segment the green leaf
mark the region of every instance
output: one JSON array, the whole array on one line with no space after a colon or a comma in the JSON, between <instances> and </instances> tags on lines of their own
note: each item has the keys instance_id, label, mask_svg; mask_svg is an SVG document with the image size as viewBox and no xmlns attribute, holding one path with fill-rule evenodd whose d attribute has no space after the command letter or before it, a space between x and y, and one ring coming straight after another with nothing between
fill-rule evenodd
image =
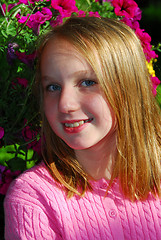
<instances>
[{"instance_id":1,"label":"green leaf","mask_svg":"<svg viewBox=\"0 0 161 240\"><path fill-rule=\"evenodd\" d=\"M19 12L21 12L21 9L19 7L12 15L12 19L14 19Z\"/></svg>"},{"instance_id":2,"label":"green leaf","mask_svg":"<svg viewBox=\"0 0 161 240\"><path fill-rule=\"evenodd\" d=\"M35 165L36 161L34 160L30 161L27 161L26 164L26 168L29 169Z\"/></svg>"},{"instance_id":3,"label":"green leaf","mask_svg":"<svg viewBox=\"0 0 161 240\"><path fill-rule=\"evenodd\" d=\"M8 161L7 160L7 164L11 171L13 171L13 172L18 170L22 171L26 170L26 163L22 158L16 157L14 158L13 158Z\"/></svg>"},{"instance_id":4,"label":"green leaf","mask_svg":"<svg viewBox=\"0 0 161 240\"><path fill-rule=\"evenodd\" d=\"M29 150L24 147L21 146L17 144L13 145L10 145L4 146L1 148L0 149L0 164L6 166L7 166L10 161L16 158L22 159L25 163L26 164L27 164L27 168L29 168L29 166L33 164L33 163L34 160L34 162L37 161L33 159L33 155L34 151L31 149L29 149ZM32 163L26 163L29 162L27 161L32 162Z\"/></svg>"},{"instance_id":5,"label":"green leaf","mask_svg":"<svg viewBox=\"0 0 161 240\"><path fill-rule=\"evenodd\" d=\"M3 37L7 38L9 36L5 33L7 32L3 30L1 30L1 32L3 36Z\"/></svg>"},{"instance_id":6,"label":"green leaf","mask_svg":"<svg viewBox=\"0 0 161 240\"><path fill-rule=\"evenodd\" d=\"M76 0L76 5L80 11L81 10L86 11L89 7L90 5L91 7L91 3L90 0Z\"/></svg>"},{"instance_id":7,"label":"green leaf","mask_svg":"<svg viewBox=\"0 0 161 240\"><path fill-rule=\"evenodd\" d=\"M0 147L0 164L6 166L7 166L6 161L7 161L13 158L15 155L14 153L7 153L10 152L14 152L14 145L9 145L5 147L4 145L1 149Z\"/></svg>"},{"instance_id":8,"label":"green leaf","mask_svg":"<svg viewBox=\"0 0 161 240\"><path fill-rule=\"evenodd\" d=\"M13 36L15 36L17 32L15 26L11 23L13 23L11 19L7 26L6 31L7 34Z\"/></svg>"},{"instance_id":9,"label":"green leaf","mask_svg":"<svg viewBox=\"0 0 161 240\"><path fill-rule=\"evenodd\" d=\"M157 88L157 94L156 99L158 102L161 108L161 83Z\"/></svg>"},{"instance_id":10,"label":"green leaf","mask_svg":"<svg viewBox=\"0 0 161 240\"><path fill-rule=\"evenodd\" d=\"M22 3L23 4L20 4L12 8L9 12L10 16L13 14L15 14L15 12L17 12L21 11L21 15L24 15L25 10L27 12L25 13L30 13L32 11L30 7L29 6Z\"/></svg>"}]
</instances>

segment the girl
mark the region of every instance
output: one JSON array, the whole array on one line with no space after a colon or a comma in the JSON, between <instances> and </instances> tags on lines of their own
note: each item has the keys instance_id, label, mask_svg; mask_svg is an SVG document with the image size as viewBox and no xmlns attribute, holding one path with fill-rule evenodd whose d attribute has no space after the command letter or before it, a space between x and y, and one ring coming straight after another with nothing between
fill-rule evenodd
<instances>
[{"instance_id":1,"label":"girl","mask_svg":"<svg viewBox=\"0 0 161 240\"><path fill-rule=\"evenodd\" d=\"M24 173L12 183L5 200L6 239L87 239L161 239L161 203L160 199L161 193L160 183L161 171L160 161L161 153L161 124L160 111L153 96L144 54L140 42L133 31L129 27L117 20L85 17L80 19L76 17L68 20L62 25L55 28L43 38L39 51L39 57L36 84L40 91L42 118L43 152L43 162Z\"/></svg>"}]
</instances>

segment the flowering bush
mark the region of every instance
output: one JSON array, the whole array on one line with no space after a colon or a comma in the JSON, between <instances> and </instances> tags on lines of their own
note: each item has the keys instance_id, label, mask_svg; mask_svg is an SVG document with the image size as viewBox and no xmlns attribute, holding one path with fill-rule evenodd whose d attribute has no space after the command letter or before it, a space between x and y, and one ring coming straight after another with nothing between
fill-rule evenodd
<instances>
[{"instance_id":1,"label":"flowering bush","mask_svg":"<svg viewBox=\"0 0 161 240\"><path fill-rule=\"evenodd\" d=\"M29 168L35 164L41 155L40 146L41 145L40 132L41 125L40 122L38 104L33 93L32 88L34 80L36 52L35 48L38 37L49 29L54 27L59 24L72 15L83 17L87 15L90 16L113 18L118 19L131 27L141 41L146 58L148 67L152 82L153 89L152 90L154 95L157 96L157 86L161 83L155 74L153 67L158 56L151 45L151 37L144 30L140 28L141 11L134 0L106 0L102 1L96 0L16 0L2 0L0 6L0 86L1 93L0 104L0 184L0 194L5 194L10 183L14 177L24 170Z\"/></svg>"},{"instance_id":2,"label":"flowering bush","mask_svg":"<svg viewBox=\"0 0 161 240\"><path fill-rule=\"evenodd\" d=\"M17 171L11 172L11 170L4 166L0 165L0 194L1 194L5 195L10 184L13 179L14 178L20 174L20 171Z\"/></svg>"}]
</instances>

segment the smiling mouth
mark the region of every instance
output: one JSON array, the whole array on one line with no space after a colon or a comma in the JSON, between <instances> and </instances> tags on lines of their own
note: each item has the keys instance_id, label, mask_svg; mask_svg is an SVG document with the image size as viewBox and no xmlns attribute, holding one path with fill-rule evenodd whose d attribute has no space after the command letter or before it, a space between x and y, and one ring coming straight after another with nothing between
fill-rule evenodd
<instances>
[{"instance_id":1,"label":"smiling mouth","mask_svg":"<svg viewBox=\"0 0 161 240\"><path fill-rule=\"evenodd\" d=\"M64 123L64 126L67 128L75 128L80 126L84 124L85 123L90 122L94 119L93 118L89 118L91 119L77 121L70 123Z\"/></svg>"}]
</instances>

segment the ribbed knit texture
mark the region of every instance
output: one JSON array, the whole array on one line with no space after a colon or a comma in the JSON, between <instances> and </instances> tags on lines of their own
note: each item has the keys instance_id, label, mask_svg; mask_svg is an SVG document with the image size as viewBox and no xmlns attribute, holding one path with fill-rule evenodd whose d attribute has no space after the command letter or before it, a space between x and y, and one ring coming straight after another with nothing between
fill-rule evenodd
<instances>
[{"instance_id":1,"label":"ribbed knit texture","mask_svg":"<svg viewBox=\"0 0 161 240\"><path fill-rule=\"evenodd\" d=\"M93 191L88 191L83 198L76 196L70 199L66 199L66 196L60 185L54 181L43 163L24 173L15 180L11 185L5 199L5 240L16 240L20 239L25 240L50 240L54 239L73 240L91 240L98 239L96 240L112 239L116 240L129 239L127 240L137 239L141 240L145 239L156 240L156 239L161 240L161 200L155 200L150 194L148 200L143 202L139 201L133 203L123 197L119 190L118 182L116 181L106 197L104 198L108 182L106 180L102 179L98 181L92 181Z\"/></svg>"}]
</instances>

